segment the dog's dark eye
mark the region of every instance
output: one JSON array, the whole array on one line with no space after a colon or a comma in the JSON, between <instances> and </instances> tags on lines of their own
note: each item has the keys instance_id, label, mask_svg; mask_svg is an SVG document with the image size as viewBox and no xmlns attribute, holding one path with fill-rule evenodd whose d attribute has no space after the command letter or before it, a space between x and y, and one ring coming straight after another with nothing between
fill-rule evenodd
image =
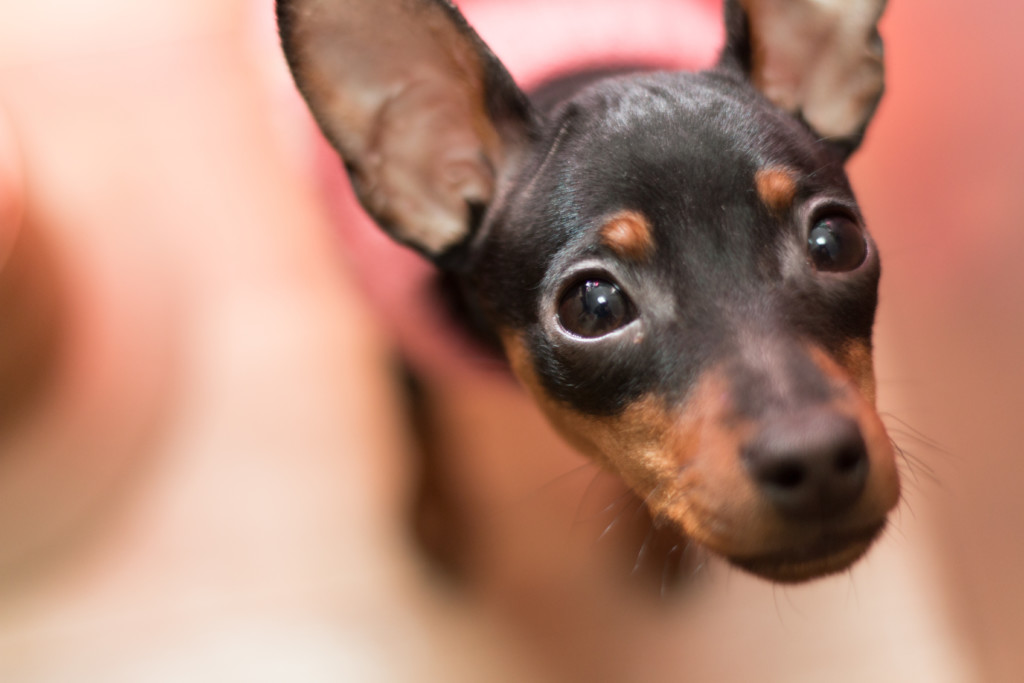
<instances>
[{"instance_id":1,"label":"dog's dark eye","mask_svg":"<svg viewBox=\"0 0 1024 683\"><path fill-rule=\"evenodd\" d=\"M558 318L563 328L573 334L586 338L596 338L609 333L629 323L635 316L632 303L616 284L594 278L585 280L569 288L561 299L558 310Z\"/></svg>"},{"instance_id":2,"label":"dog's dark eye","mask_svg":"<svg viewBox=\"0 0 1024 683\"><path fill-rule=\"evenodd\" d=\"M810 231L808 241L808 252L811 264L819 271L828 272L845 272L854 270L865 261L867 254L867 245L863 232L855 221L845 216L830 216L818 220Z\"/></svg>"}]
</instances>

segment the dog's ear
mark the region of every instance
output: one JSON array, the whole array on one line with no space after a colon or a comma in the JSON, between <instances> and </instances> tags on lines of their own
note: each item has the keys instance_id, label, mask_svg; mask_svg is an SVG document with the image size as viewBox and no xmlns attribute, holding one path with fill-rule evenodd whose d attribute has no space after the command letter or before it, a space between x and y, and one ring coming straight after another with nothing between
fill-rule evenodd
<instances>
[{"instance_id":1,"label":"dog's ear","mask_svg":"<svg viewBox=\"0 0 1024 683\"><path fill-rule=\"evenodd\" d=\"M277 0L277 16L285 54L298 86L325 135L344 158L360 200L373 218L396 239L436 259L469 238L481 211L493 198L497 179L529 132L531 112L526 98L504 68L449 0Z\"/></svg>"},{"instance_id":2,"label":"dog's ear","mask_svg":"<svg viewBox=\"0 0 1024 683\"><path fill-rule=\"evenodd\" d=\"M766 97L783 110L800 117L818 134L834 142L848 155L858 147L884 90L883 46L877 26L887 0L726 0L727 43L721 61L723 67L741 70Z\"/></svg>"}]
</instances>

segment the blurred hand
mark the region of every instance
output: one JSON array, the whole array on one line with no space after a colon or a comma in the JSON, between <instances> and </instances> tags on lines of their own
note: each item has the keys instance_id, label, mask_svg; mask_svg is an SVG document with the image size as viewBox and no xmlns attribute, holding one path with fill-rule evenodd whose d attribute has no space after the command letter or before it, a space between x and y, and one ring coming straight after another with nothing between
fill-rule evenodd
<instances>
[{"instance_id":1,"label":"blurred hand","mask_svg":"<svg viewBox=\"0 0 1024 683\"><path fill-rule=\"evenodd\" d=\"M391 355L345 274L345 264L303 164L304 114L281 121L283 73L270 28L270 3L106 0L88 7L68 0L0 9L0 94L14 124L0 117L0 560L0 680L269 680L480 681L519 680L479 616L445 598L406 538L406 509L412 464Z\"/></svg>"}]
</instances>

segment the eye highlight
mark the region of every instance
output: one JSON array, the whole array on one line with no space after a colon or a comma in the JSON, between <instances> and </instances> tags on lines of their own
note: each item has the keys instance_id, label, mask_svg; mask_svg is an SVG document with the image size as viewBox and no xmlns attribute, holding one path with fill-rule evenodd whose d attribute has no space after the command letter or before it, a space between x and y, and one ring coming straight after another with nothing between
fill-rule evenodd
<instances>
[{"instance_id":1,"label":"eye highlight","mask_svg":"<svg viewBox=\"0 0 1024 683\"><path fill-rule=\"evenodd\" d=\"M583 338L595 338L603 336L626 325L636 317L633 304L617 284L594 276L581 281L567 289L560 300L557 313L559 322L566 331Z\"/></svg>"},{"instance_id":2,"label":"eye highlight","mask_svg":"<svg viewBox=\"0 0 1024 683\"><path fill-rule=\"evenodd\" d=\"M847 272L857 269L866 259L868 250L864 232L854 220L846 216L837 214L824 217L817 220L808 234L808 257L812 267L821 272Z\"/></svg>"}]
</instances>

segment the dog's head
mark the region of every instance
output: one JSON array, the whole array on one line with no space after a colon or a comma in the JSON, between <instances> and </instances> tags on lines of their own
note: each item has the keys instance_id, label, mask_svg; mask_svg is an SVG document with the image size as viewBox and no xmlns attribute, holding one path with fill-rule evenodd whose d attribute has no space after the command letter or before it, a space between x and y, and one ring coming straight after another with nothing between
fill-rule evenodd
<instances>
[{"instance_id":1,"label":"dog's head","mask_svg":"<svg viewBox=\"0 0 1024 683\"><path fill-rule=\"evenodd\" d=\"M842 168L862 137L883 88L877 29L882 0L858 0L840 5L807 0L727 2L727 44L717 68L701 73L652 73L599 80L538 112L450 2L439 0L278 0L283 45L297 82L324 132L343 156L362 202L380 226L454 274L469 305L501 341L513 369L554 424L573 444L622 477L655 515L741 567L779 581L801 580L844 569L865 552L900 496L893 449L874 409L871 333L877 301L879 260Z\"/></svg>"}]
</instances>

